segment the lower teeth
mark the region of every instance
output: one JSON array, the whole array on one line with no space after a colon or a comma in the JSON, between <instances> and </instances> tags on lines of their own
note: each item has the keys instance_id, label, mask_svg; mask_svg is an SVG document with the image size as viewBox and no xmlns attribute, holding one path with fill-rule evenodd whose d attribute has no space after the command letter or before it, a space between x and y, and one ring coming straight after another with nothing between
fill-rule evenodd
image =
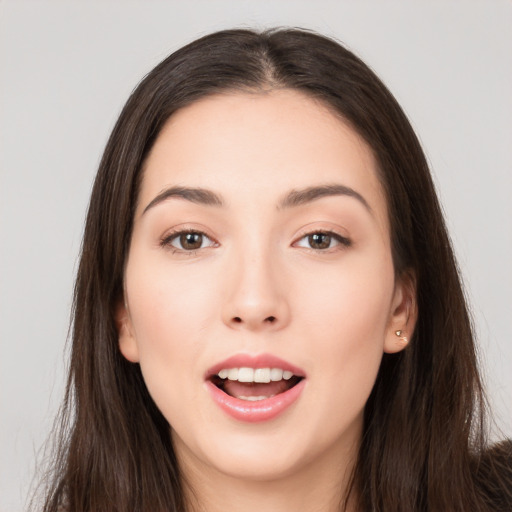
<instances>
[{"instance_id":1,"label":"lower teeth","mask_svg":"<svg viewBox=\"0 0 512 512\"><path fill-rule=\"evenodd\" d=\"M251 401L258 401L270 398L269 396L238 396L237 398L242 400Z\"/></svg>"}]
</instances>

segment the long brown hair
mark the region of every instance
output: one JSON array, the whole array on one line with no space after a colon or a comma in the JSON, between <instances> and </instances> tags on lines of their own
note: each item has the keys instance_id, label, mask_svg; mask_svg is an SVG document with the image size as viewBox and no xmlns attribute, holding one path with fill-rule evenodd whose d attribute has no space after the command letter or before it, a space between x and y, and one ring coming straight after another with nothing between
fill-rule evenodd
<instances>
[{"instance_id":1,"label":"long brown hair","mask_svg":"<svg viewBox=\"0 0 512 512\"><path fill-rule=\"evenodd\" d=\"M416 276L418 320L409 348L399 354L384 355L376 383L366 406L363 437L351 487L361 511L415 511L496 510L489 502L486 485L500 476L490 461L478 463L485 443L484 398L478 371L471 323L451 245L423 151L403 111L386 87L360 59L335 41L305 30L285 29L259 33L248 30L226 30L202 38L173 53L146 76L128 100L108 142L95 181L88 212L74 298L71 363L61 423L60 444L43 510L55 512L62 503L71 511L181 511L185 509L178 466L170 440L169 425L149 396L138 365L127 362L120 353L113 311L122 294L123 268L126 260L143 163L165 121L179 109L203 97L224 91L287 88L298 90L324 103L352 126L373 149L389 208L394 265L397 276L406 271Z\"/></svg>"}]
</instances>

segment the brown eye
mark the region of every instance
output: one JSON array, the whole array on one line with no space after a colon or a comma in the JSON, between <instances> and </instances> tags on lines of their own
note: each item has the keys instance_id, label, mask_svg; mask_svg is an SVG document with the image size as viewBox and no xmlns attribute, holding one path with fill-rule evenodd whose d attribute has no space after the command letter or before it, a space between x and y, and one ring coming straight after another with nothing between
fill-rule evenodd
<instances>
[{"instance_id":1,"label":"brown eye","mask_svg":"<svg viewBox=\"0 0 512 512\"><path fill-rule=\"evenodd\" d=\"M316 249L325 249L330 248L332 239L331 235L324 233L314 233L308 236L308 241L311 248Z\"/></svg>"},{"instance_id":2,"label":"brown eye","mask_svg":"<svg viewBox=\"0 0 512 512\"><path fill-rule=\"evenodd\" d=\"M314 232L304 235L301 239L294 243L294 246L301 247L318 251L326 251L330 249L345 247L349 247L351 244L351 240L336 233L328 231L327 232L317 231L319 232Z\"/></svg>"},{"instance_id":3,"label":"brown eye","mask_svg":"<svg viewBox=\"0 0 512 512\"><path fill-rule=\"evenodd\" d=\"M202 232L194 231L183 231L179 232L175 232L161 241L161 247L168 247L178 252L191 252L208 247L212 247L217 244Z\"/></svg>"},{"instance_id":4,"label":"brown eye","mask_svg":"<svg viewBox=\"0 0 512 512\"><path fill-rule=\"evenodd\" d=\"M179 237L179 241L182 249L187 250L196 250L202 247L203 239L203 235L200 233L182 233Z\"/></svg>"}]
</instances>

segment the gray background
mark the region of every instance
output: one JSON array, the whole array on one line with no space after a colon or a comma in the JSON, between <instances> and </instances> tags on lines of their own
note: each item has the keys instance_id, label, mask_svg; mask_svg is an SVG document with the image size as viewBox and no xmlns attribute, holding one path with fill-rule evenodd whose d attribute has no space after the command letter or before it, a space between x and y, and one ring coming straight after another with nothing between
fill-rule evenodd
<instances>
[{"instance_id":1,"label":"gray background","mask_svg":"<svg viewBox=\"0 0 512 512\"><path fill-rule=\"evenodd\" d=\"M63 391L65 360L64 347L67 334L72 286L90 186L106 139L127 96L143 75L175 48L205 33L234 26L301 25L337 37L358 53L383 78L407 112L422 140L434 173L474 312L484 367L496 421L509 437L512 433L512 346L510 342L512 305L512 29L512 3L505 1L314 1L179 1L30 2L18 0L0 3L0 415L0 512L22 511L36 465L36 456L48 434Z\"/></svg>"}]
</instances>

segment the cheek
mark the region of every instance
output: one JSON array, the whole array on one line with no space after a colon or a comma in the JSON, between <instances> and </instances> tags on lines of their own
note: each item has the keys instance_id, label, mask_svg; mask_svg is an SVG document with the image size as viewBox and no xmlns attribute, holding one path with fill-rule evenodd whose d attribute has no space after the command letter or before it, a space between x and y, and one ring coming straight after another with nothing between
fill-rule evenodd
<instances>
[{"instance_id":1,"label":"cheek","mask_svg":"<svg viewBox=\"0 0 512 512\"><path fill-rule=\"evenodd\" d=\"M373 386L380 365L389 319L394 282L392 262L384 258L381 263L374 260L372 265L347 265L330 273L319 274L309 287L307 294L296 292L300 306L300 315L307 319L302 326L301 346L298 351L310 353L312 372L321 377L314 397L330 416L334 425L356 415L364 406Z\"/></svg>"},{"instance_id":2,"label":"cheek","mask_svg":"<svg viewBox=\"0 0 512 512\"><path fill-rule=\"evenodd\" d=\"M143 352L147 349L181 347L183 349L195 342L194 333L212 316L216 302L215 298L217 294L206 268L199 265L193 266L193 270L186 264L182 267L171 266L164 256L148 258L143 254L138 256L135 252L128 264L126 274L126 287L131 315L137 339Z\"/></svg>"},{"instance_id":3,"label":"cheek","mask_svg":"<svg viewBox=\"0 0 512 512\"><path fill-rule=\"evenodd\" d=\"M215 290L210 286L205 286L204 276L199 272L169 272L169 266L154 261L149 265L143 265L134 256L129 263L126 273L126 287L131 319L139 353L140 365L148 390L169 421L172 417L173 404L181 400L185 389L183 384L188 379L194 378L197 366L193 363L198 360L203 352L207 342L206 327L215 315L216 295Z\"/></svg>"},{"instance_id":4,"label":"cheek","mask_svg":"<svg viewBox=\"0 0 512 512\"><path fill-rule=\"evenodd\" d=\"M357 347L382 342L391 312L391 304L394 288L394 272L392 262L386 251L381 251L383 258L353 256L347 257L343 264L306 273L302 273L294 291L290 296L295 297L298 316L303 318L308 325L320 335L330 339L334 336L344 342L336 347L356 343Z\"/></svg>"},{"instance_id":5,"label":"cheek","mask_svg":"<svg viewBox=\"0 0 512 512\"><path fill-rule=\"evenodd\" d=\"M309 310L310 320L302 329L302 347L298 348L299 352L310 353L310 372L315 378L311 380L311 392L308 396L311 410L316 410L316 415L310 419L314 426L314 430L321 439L338 439L353 435L357 437L362 427L363 411L376 379L383 353L384 335L387 319L388 297L375 292L377 285L371 294L356 283L346 280L338 287L334 287L320 300L311 295L304 308Z\"/></svg>"}]
</instances>

